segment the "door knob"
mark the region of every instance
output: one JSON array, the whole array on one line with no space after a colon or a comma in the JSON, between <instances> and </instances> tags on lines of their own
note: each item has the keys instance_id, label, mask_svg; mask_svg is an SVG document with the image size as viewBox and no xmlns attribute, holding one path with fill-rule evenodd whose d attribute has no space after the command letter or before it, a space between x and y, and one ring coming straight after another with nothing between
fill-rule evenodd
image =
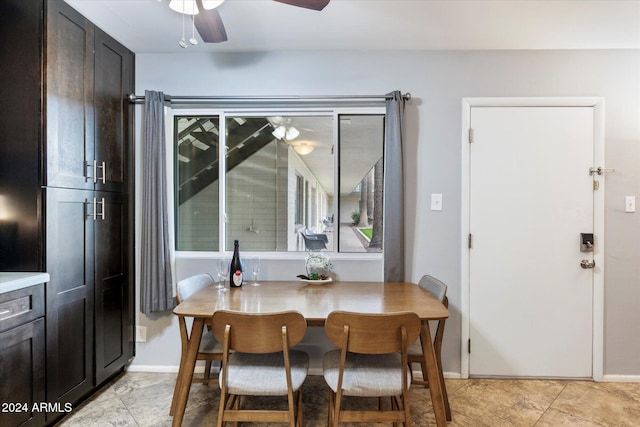
<instances>
[{"instance_id":1,"label":"door knob","mask_svg":"<svg viewBox=\"0 0 640 427\"><path fill-rule=\"evenodd\" d=\"M580 264L581 268L586 269L593 269L595 266L595 261L584 259L580 261Z\"/></svg>"}]
</instances>

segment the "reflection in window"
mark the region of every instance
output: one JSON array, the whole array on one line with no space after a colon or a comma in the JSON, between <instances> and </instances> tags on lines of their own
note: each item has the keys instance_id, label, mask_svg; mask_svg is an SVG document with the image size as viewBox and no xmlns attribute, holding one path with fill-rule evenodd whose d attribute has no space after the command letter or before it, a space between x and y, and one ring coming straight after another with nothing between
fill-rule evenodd
<instances>
[{"instance_id":1,"label":"reflection in window","mask_svg":"<svg viewBox=\"0 0 640 427\"><path fill-rule=\"evenodd\" d=\"M339 252L382 252L383 202L383 169L384 115L341 115L339 122L340 172L340 183L339 216L341 225L340 229Z\"/></svg>"},{"instance_id":2,"label":"reflection in window","mask_svg":"<svg viewBox=\"0 0 640 427\"><path fill-rule=\"evenodd\" d=\"M201 117L174 116L174 130L176 170L175 176L176 182L176 244L177 250L199 251L218 251L219 198L218 175L219 162L218 155L219 117Z\"/></svg>"},{"instance_id":3,"label":"reflection in window","mask_svg":"<svg viewBox=\"0 0 640 427\"><path fill-rule=\"evenodd\" d=\"M301 114L293 116L266 115L174 116L174 129L176 176L176 246L179 251L231 251L234 239L240 240L242 251L263 251L278 252L316 250L351 252L382 251L382 150L384 115L363 115L335 116L332 112L321 115ZM339 151L340 187L335 181L335 156ZM334 117L340 117L338 132L334 132ZM219 160L220 144L224 147L225 157ZM353 224L356 213L362 217ZM333 140L336 133L340 134L339 141ZM219 206L224 193L223 208ZM223 192L219 183L224 182ZM337 206L339 214L333 213Z\"/></svg>"}]
</instances>

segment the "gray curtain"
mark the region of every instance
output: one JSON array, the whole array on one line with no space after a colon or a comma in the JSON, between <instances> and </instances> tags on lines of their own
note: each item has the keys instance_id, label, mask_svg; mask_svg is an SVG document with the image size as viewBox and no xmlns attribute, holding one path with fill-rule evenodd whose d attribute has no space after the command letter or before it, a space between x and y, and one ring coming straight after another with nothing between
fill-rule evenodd
<instances>
[{"instance_id":1,"label":"gray curtain","mask_svg":"<svg viewBox=\"0 0 640 427\"><path fill-rule=\"evenodd\" d=\"M385 145L384 186L384 230L383 234L384 270L384 280L394 282L405 281L404 260L404 208L403 185L403 159L404 115L405 101L400 91L395 91L387 94L386 105Z\"/></svg>"},{"instance_id":2,"label":"gray curtain","mask_svg":"<svg viewBox=\"0 0 640 427\"><path fill-rule=\"evenodd\" d=\"M142 313L148 313L173 309L175 301L173 294L173 286L170 239L167 212L168 207L167 194L164 105L164 96L163 92L145 91L144 118L144 131L142 151L142 172L141 241L141 272L140 295L140 309Z\"/></svg>"}]
</instances>

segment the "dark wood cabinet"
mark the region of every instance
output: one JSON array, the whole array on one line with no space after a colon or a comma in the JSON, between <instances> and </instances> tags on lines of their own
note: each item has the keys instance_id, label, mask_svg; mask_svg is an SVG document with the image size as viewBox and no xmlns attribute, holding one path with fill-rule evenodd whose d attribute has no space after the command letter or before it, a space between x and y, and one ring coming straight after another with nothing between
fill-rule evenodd
<instances>
[{"instance_id":1,"label":"dark wood cabinet","mask_svg":"<svg viewBox=\"0 0 640 427\"><path fill-rule=\"evenodd\" d=\"M46 205L46 269L51 276L47 297L47 353L47 399L60 404L76 403L110 377L121 370L134 355L134 344L131 332L134 319L133 250L133 183L129 178L133 173L133 108L126 98L134 89L134 54L61 1L49 1L47 15L47 81L53 92L47 92L47 154L45 164L47 168ZM55 421L60 414L51 414L46 421Z\"/></svg>"},{"instance_id":2,"label":"dark wood cabinet","mask_svg":"<svg viewBox=\"0 0 640 427\"><path fill-rule=\"evenodd\" d=\"M127 100L127 95L132 93L134 64L132 53L73 9L59 2L53 1L48 4L47 19L47 133L46 137L47 151L46 163L47 175L46 186L124 192L128 191L129 160L127 152L131 126L132 111Z\"/></svg>"},{"instance_id":3,"label":"dark wood cabinet","mask_svg":"<svg viewBox=\"0 0 640 427\"><path fill-rule=\"evenodd\" d=\"M95 189L99 190L121 192L129 192L130 163L131 159L127 151L132 140L133 124L133 109L128 101L127 95L133 93L134 57L132 53L100 29L96 28L95 35L95 67L94 106L95 144L94 155L98 171Z\"/></svg>"},{"instance_id":4,"label":"dark wood cabinet","mask_svg":"<svg viewBox=\"0 0 640 427\"><path fill-rule=\"evenodd\" d=\"M47 21L45 61L46 65L46 133L45 137L46 153L44 164L46 171L46 185L50 187L93 189L94 183L92 178L96 172L93 168L94 155L94 58L93 51L95 30L93 25L75 10L60 1L48 1L46 5Z\"/></svg>"},{"instance_id":5,"label":"dark wood cabinet","mask_svg":"<svg viewBox=\"0 0 640 427\"><path fill-rule=\"evenodd\" d=\"M133 355L133 341L131 336L133 288L130 284L132 275L132 267L129 261L129 202L126 193L99 192L47 187L46 194L48 239L58 243L48 246L47 255L48 271L52 278L47 290L47 395L50 400L61 405L75 402L121 369Z\"/></svg>"},{"instance_id":6,"label":"dark wood cabinet","mask_svg":"<svg viewBox=\"0 0 640 427\"><path fill-rule=\"evenodd\" d=\"M75 402L91 391L95 384L93 379L94 335L94 251L95 239L94 235L95 223L93 219L94 199L94 192L74 189L48 188L46 190L47 270L51 277L47 287L47 305L46 316L47 332L47 401L64 404ZM59 414L52 414L53 418Z\"/></svg>"},{"instance_id":7,"label":"dark wood cabinet","mask_svg":"<svg viewBox=\"0 0 640 427\"><path fill-rule=\"evenodd\" d=\"M2 200L0 210L0 271L39 271L43 270L44 250L43 231L41 217L41 187L43 183L43 173L41 160L42 126L43 120L42 113L42 42L44 31L42 23L42 1L2 0L0 5L0 193Z\"/></svg>"},{"instance_id":8,"label":"dark wood cabinet","mask_svg":"<svg viewBox=\"0 0 640 427\"><path fill-rule=\"evenodd\" d=\"M44 284L0 294L0 343L0 402L4 405L0 414L0 425L4 427L32 427L44 425L46 412L39 410L39 404L45 401L45 361L44 289Z\"/></svg>"},{"instance_id":9,"label":"dark wood cabinet","mask_svg":"<svg viewBox=\"0 0 640 427\"><path fill-rule=\"evenodd\" d=\"M0 7L0 150L0 192L4 211L0 223L0 271L47 271L51 276L46 288L46 310L43 330L46 353L42 400L63 407L70 403L74 407L110 377L120 371L133 356L135 350L132 332L135 315L134 301L133 146L134 109L127 96L134 91L134 54L100 29L62 0L0 0ZM65 413L48 412L44 422L51 425Z\"/></svg>"},{"instance_id":10,"label":"dark wood cabinet","mask_svg":"<svg viewBox=\"0 0 640 427\"><path fill-rule=\"evenodd\" d=\"M124 193L115 193L99 192L97 199L103 204L94 225L95 311L95 367L96 382L99 384L120 370L133 355L134 345L132 334L132 326L134 322L134 314L132 310L134 295L132 286L128 286L134 273L129 259L131 255L128 244L130 231L129 218L129 200Z\"/></svg>"}]
</instances>

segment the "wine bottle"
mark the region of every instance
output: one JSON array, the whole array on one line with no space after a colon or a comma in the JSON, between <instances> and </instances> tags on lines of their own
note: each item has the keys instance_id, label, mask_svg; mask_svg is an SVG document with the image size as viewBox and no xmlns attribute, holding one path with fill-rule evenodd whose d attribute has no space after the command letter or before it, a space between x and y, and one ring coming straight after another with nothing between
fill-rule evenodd
<instances>
[{"instance_id":1,"label":"wine bottle","mask_svg":"<svg viewBox=\"0 0 640 427\"><path fill-rule=\"evenodd\" d=\"M233 255L230 266L230 287L241 287L243 282L243 268L239 253L239 241L234 239L234 250Z\"/></svg>"}]
</instances>

